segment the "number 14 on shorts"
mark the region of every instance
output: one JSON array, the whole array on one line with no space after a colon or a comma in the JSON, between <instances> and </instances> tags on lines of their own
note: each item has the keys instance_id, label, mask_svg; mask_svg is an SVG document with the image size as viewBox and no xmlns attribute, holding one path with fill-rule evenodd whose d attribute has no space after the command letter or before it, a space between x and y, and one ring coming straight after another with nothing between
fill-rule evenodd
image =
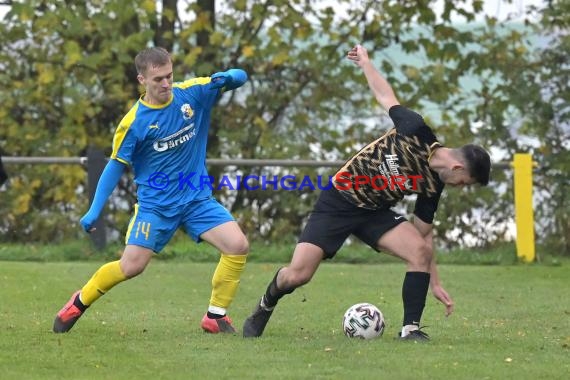
<instances>
[{"instance_id":1,"label":"number 14 on shorts","mask_svg":"<svg viewBox=\"0 0 570 380\"><path fill-rule=\"evenodd\" d=\"M148 240L150 232L151 224L148 222L144 222L138 221L136 227L135 238L139 238L139 233L145 235L145 240Z\"/></svg>"}]
</instances>

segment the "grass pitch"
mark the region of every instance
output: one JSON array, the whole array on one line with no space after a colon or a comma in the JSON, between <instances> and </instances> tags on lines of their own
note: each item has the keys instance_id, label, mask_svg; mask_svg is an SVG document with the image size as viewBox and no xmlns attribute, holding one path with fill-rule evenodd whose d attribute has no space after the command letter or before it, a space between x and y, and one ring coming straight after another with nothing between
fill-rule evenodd
<instances>
[{"instance_id":1,"label":"grass pitch","mask_svg":"<svg viewBox=\"0 0 570 380\"><path fill-rule=\"evenodd\" d=\"M46 263L0 262L0 370L2 379L319 379L377 378L390 379L562 379L570 373L570 281L570 265L551 267L537 265L491 266L440 265L440 273L445 287L456 300L456 312L445 319L442 306L430 295L423 320L433 340L425 345L394 340L400 328L402 313L400 293L404 270L403 264L357 265L330 263L323 264L311 283L283 299L277 308L262 338L245 340L239 335L207 335L198 326L208 304L211 276L216 263L160 262L155 260L143 275L119 285L94 305L68 334L52 334L51 329L55 313L101 264L92 262ZM376 304L385 315L387 327L383 337L369 341L345 338L341 329L342 314L352 304L365 301ZM238 330L273 276L278 264L249 263L244 273L240 289L229 312Z\"/></svg>"}]
</instances>

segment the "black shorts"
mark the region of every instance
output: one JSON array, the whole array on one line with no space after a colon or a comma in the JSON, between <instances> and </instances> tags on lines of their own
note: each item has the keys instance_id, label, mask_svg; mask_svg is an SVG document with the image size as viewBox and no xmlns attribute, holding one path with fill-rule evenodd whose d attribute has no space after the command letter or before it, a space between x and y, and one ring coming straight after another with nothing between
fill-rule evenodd
<instances>
[{"instance_id":1,"label":"black shorts","mask_svg":"<svg viewBox=\"0 0 570 380\"><path fill-rule=\"evenodd\" d=\"M351 234L355 236L377 251L377 242L382 235L399 224L406 221L405 217L388 208L375 210L360 208L346 200L336 189L322 191L310 215L307 223L298 241L300 243L304 242L314 244L323 250L326 258L332 258Z\"/></svg>"}]
</instances>

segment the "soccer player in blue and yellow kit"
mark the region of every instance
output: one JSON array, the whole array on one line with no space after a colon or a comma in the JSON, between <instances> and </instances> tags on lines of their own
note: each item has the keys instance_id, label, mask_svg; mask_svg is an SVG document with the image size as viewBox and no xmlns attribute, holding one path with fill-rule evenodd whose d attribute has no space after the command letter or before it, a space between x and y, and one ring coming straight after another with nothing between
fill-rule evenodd
<instances>
[{"instance_id":1,"label":"soccer player in blue and yellow kit","mask_svg":"<svg viewBox=\"0 0 570 380\"><path fill-rule=\"evenodd\" d=\"M237 291L249 248L247 239L230 213L212 197L211 186L203 186L199 181L207 175L205 163L207 139L212 109L223 90L233 90L247 82L247 75L242 69L232 69L206 77L196 78L173 84L173 71L171 57L165 49L153 47L142 51L134 58L139 82L146 91L122 120L114 134L112 155L101 176L90 208L80 221L87 233L93 231L93 226L127 165L132 167L137 188L137 203L126 234L126 246L121 258L100 267L82 289L75 292L67 304L58 312L54 322L53 332L60 333L69 331L89 306L116 285L143 272L153 255L160 252L180 226L197 242L206 241L221 251L221 257L213 276L210 304L200 326L208 333L235 332L231 319L225 314Z\"/></svg>"}]
</instances>

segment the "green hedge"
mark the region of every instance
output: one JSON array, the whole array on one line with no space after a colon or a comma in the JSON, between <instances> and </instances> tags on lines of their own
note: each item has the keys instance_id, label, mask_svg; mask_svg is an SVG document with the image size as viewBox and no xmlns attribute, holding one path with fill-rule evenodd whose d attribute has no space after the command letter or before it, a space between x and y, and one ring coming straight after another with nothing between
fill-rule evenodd
<instances>
[{"instance_id":1,"label":"green hedge","mask_svg":"<svg viewBox=\"0 0 570 380\"><path fill-rule=\"evenodd\" d=\"M33 244L6 244L0 245L0 261L29 261L46 262L69 261L106 261L118 259L123 251L124 246L118 242L110 244L104 250L97 250L88 239L70 241L60 244L49 245ZM506 243L488 250L474 249L465 249L446 252L437 252L438 263L445 264L506 265L518 264L514 243ZM187 239L174 239L156 258L160 260L195 262L217 262L219 255L218 250L205 243L197 244ZM332 262L353 263L377 263L397 262L400 260L385 253L379 253L359 242L351 242L343 246ZM295 240L273 244L252 243L248 262L254 262L284 263L289 262L295 245ZM569 260L544 253L538 246L537 251L537 263L549 265L559 265Z\"/></svg>"}]
</instances>

